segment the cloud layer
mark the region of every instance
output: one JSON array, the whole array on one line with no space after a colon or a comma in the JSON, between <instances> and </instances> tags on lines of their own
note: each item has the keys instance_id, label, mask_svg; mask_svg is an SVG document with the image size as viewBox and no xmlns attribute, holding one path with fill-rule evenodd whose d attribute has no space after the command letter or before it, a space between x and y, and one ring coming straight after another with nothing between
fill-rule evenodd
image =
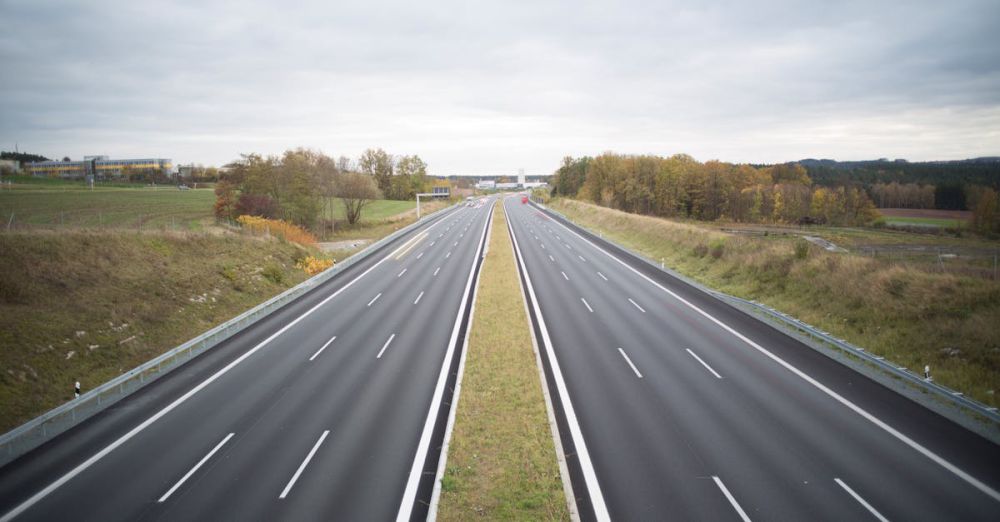
<instances>
[{"instance_id":1,"label":"cloud layer","mask_svg":"<svg viewBox=\"0 0 1000 522\"><path fill-rule=\"evenodd\" d=\"M336 155L357 156L364 148L380 146L395 154L420 154L435 174L513 173L522 166L530 173L551 173L564 155L594 154L603 151L670 154L677 152L738 162L776 162L806 157L948 159L1000 154L1000 3L993 0L960 1L756 2L434 2L271 2L69 2L0 0L0 63L0 146L53 156L95 154L171 157L178 163L224 164L242 152L274 153L301 145Z\"/></svg>"}]
</instances>

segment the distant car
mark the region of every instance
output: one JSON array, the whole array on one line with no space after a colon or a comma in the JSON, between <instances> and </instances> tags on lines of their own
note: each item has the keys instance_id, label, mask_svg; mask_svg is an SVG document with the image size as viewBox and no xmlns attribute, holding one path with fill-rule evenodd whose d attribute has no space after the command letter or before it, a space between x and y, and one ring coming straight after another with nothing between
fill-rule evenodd
<instances>
[{"instance_id":1,"label":"distant car","mask_svg":"<svg viewBox=\"0 0 1000 522\"><path fill-rule=\"evenodd\" d=\"M191 188L184 184L178 185L178 190L191 190L189 189Z\"/></svg>"},{"instance_id":2,"label":"distant car","mask_svg":"<svg viewBox=\"0 0 1000 522\"><path fill-rule=\"evenodd\" d=\"M522 195L521 198L521 203L524 204L528 203L528 196L526 195Z\"/></svg>"}]
</instances>

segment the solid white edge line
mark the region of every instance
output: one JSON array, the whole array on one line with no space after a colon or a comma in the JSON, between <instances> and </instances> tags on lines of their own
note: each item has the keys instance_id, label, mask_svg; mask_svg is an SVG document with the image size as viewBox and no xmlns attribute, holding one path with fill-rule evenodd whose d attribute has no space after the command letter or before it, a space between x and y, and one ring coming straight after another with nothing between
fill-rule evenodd
<instances>
[{"instance_id":1,"label":"solid white edge line","mask_svg":"<svg viewBox=\"0 0 1000 522\"><path fill-rule=\"evenodd\" d=\"M581 297L581 300L588 310L592 313L594 312L594 311L589 304L585 299Z\"/></svg>"},{"instance_id":2,"label":"solid white edge line","mask_svg":"<svg viewBox=\"0 0 1000 522\"><path fill-rule=\"evenodd\" d=\"M720 375L702 359L690 349L686 349L687 352L718 379L722 379L722 376Z\"/></svg>"},{"instance_id":3,"label":"solid white edge line","mask_svg":"<svg viewBox=\"0 0 1000 522\"><path fill-rule=\"evenodd\" d=\"M395 338L396 334L394 333L390 335L390 336L381 349L378 353L376 359L380 359L387 348L393 340Z\"/></svg>"},{"instance_id":4,"label":"solid white edge line","mask_svg":"<svg viewBox=\"0 0 1000 522\"><path fill-rule=\"evenodd\" d=\"M397 252L401 249L403 249L396 258L398 260L405 256L405 255L421 241L427 237L427 233L426 229L423 233L419 234L400 247ZM404 250L403 247L407 247Z\"/></svg>"},{"instance_id":5,"label":"solid white edge line","mask_svg":"<svg viewBox=\"0 0 1000 522\"><path fill-rule=\"evenodd\" d=\"M628 364L639 379L643 378L641 374L626 353L621 347L618 347L618 350Z\"/></svg>"},{"instance_id":6,"label":"solid white edge line","mask_svg":"<svg viewBox=\"0 0 1000 522\"><path fill-rule=\"evenodd\" d=\"M536 296L515 235L511 232L519 264L523 269L524 278L542 337L559 396L581 468L596 520L609 521L610 517L590 455L585 441L557 358Z\"/></svg>"},{"instance_id":7,"label":"solid white edge line","mask_svg":"<svg viewBox=\"0 0 1000 522\"><path fill-rule=\"evenodd\" d=\"M553 220L559 225L653 285L657 287L761 353L830 397L940 466L1000 503L1000 493L889 425L855 404L758 344L647 276L617 257L557 220Z\"/></svg>"},{"instance_id":8,"label":"solid white edge line","mask_svg":"<svg viewBox=\"0 0 1000 522\"><path fill-rule=\"evenodd\" d=\"M318 449L330 432L326 429L319 438L283 490L279 496L279 499L284 499L288 494L298 479L299 477L313 457Z\"/></svg>"},{"instance_id":9,"label":"solid white edge line","mask_svg":"<svg viewBox=\"0 0 1000 522\"><path fill-rule=\"evenodd\" d=\"M309 361L312 361L322 353L336 338L336 336L333 336L330 340L325 343L322 347L309 358Z\"/></svg>"},{"instance_id":10,"label":"solid white edge line","mask_svg":"<svg viewBox=\"0 0 1000 522\"><path fill-rule=\"evenodd\" d=\"M844 482L840 478L835 478L834 481L839 485L859 503L865 508L877 519L881 522L888 522L888 519L881 514L862 497L858 494Z\"/></svg>"},{"instance_id":11,"label":"solid white edge line","mask_svg":"<svg viewBox=\"0 0 1000 522\"><path fill-rule=\"evenodd\" d=\"M450 407L436 473L429 505L427 522L436 522L437 510L439 505L442 481L447 465L447 459L459 401L461 396L461 391L468 351L469 339L476 308L476 300L478 293L479 279L473 287L472 304L470 309L467 332L464 341L457 372L456 381L453 392L453 398ZM485 236L485 242L488 246L491 239L492 231L492 225Z\"/></svg>"},{"instance_id":12,"label":"solid white edge line","mask_svg":"<svg viewBox=\"0 0 1000 522\"><path fill-rule=\"evenodd\" d=\"M418 304L418 303L424 294L424 290L423 292L422 290L413 303L414 305Z\"/></svg>"},{"instance_id":13,"label":"solid white edge line","mask_svg":"<svg viewBox=\"0 0 1000 522\"><path fill-rule=\"evenodd\" d=\"M451 360L455 351L462 320L462 315L468 300L471 296L471 290L476 274L475 270L477 262L483 250L485 236L492 222L492 214L487 214L483 229L466 283L465 289L439 375L430 404L425 422L409 474L404 492L396 518L397 522L409 521L411 515L421 477L423 473L422 467L430 448L430 444L436 419L436 412L442 400L447 379Z\"/></svg>"},{"instance_id":14,"label":"solid white edge line","mask_svg":"<svg viewBox=\"0 0 1000 522\"><path fill-rule=\"evenodd\" d=\"M572 482L567 463L565 451L562 444L559 426L557 421L547 378L544 369L541 352L534 327L534 322L531 318L526 291L524 285L520 284L520 272L518 282L518 287L522 296L522 302L529 327L536 364L544 397L549 425L557 456L557 460L563 485L563 490L571 522L580 522L579 511L573 491ZM516 268L518 260L513 245L513 226L508 214L508 229L511 241L511 252ZM523 220L519 220L525 227Z\"/></svg>"},{"instance_id":15,"label":"solid white edge line","mask_svg":"<svg viewBox=\"0 0 1000 522\"><path fill-rule=\"evenodd\" d=\"M369 303L368 301L367 307L370 307L373 303L377 301L382 294L380 291Z\"/></svg>"},{"instance_id":16,"label":"solid white edge line","mask_svg":"<svg viewBox=\"0 0 1000 522\"><path fill-rule=\"evenodd\" d=\"M568 281L569 279L565 272L563 271L561 271L562 276L563 274L564 279Z\"/></svg>"},{"instance_id":17,"label":"solid white edge line","mask_svg":"<svg viewBox=\"0 0 1000 522\"><path fill-rule=\"evenodd\" d=\"M718 476L713 475L712 478L715 483L725 496L731 505L739 515L744 522L750 522L750 519L746 513Z\"/></svg>"},{"instance_id":18,"label":"solid white edge line","mask_svg":"<svg viewBox=\"0 0 1000 522\"><path fill-rule=\"evenodd\" d=\"M643 313L646 313L646 311L631 298L628 298L629 301L639 310Z\"/></svg>"},{"instance_id":19,"label":"solid white edge line","mask_svg":"<svg viewBox=\"0 0 1000 522\"><path fill-rule=\"evenodd\" d=\"M273 340L321 307L386 261L392 258L402 246L383 258L359 275L304 313L203 381L189 391L95 454L2 516L0 522L8 522L17 516L110 453L216 380L234 367L248 358ZM424 232L428 231L442 222L438 220L431 224Z\"/></svg>"},{"instance_id":20,"label":"solid white edge line","mask_svg":"<svg viewBox=\"0 0 1000 522\"><path fill-rule=\"evenodd\" d=\"M165 501L193 475L206 462L224 445L235 435L231 432L223 439L176 483L162 496L158 499L157 503L162 503Z\"/></svg>"}]
</instances>

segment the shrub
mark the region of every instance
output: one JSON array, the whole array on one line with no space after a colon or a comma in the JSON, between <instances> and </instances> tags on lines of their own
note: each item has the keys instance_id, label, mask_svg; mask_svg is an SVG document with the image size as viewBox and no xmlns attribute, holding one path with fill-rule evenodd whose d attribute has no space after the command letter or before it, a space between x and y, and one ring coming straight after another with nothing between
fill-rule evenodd
<instances>
[{"instance_id":1,"label":"shrub","mask_svg":"<svg viewBox=\"0 0 1000 522\"><path fill-rule=\"evenodd\" d=\"M263 268L261 275L273 283L279 285L284 283L284 271L277 264L269 264Z\"/></svg>"},{"instance_id":2,"label":"shrub","mask_svg":"<svg viewBox=\"0 0 1000 522\"><path fill-rule=\"evenodd\" d=\"M695 256L700 258L705 256L708 252L708 247L704 244L699 244L694 247L693 251Z\"/></svg>"},{"instance_id":3,"label":"shrub","mask_svg":"<svg viewBox=\"0 0 1000 522\"><path fill-rule=\"evenodd\" d=\"M795 242L794 248L795 258L802 260L807 259L810 247L810 243L806 240L801 238Z\"/></svg>"},{"instance_id":4,"label":"shrub","mask_svg":"<svg viewBox=\"0 0 1000 522\"><path fill-rule=\"evenodd\" d=\"M242 215L236 220L245 228L256 234L269 233L285 240L307 246L314 245L317 241L315 236L301 227L282 220L277 220L254 216Z\"/></svg>"},{"instance_id":5,"label":"shrub","mask_svg":"<svg viewBox=\"0 0 1000 522\"><path fill-rule=\"evenodd\" d=\"M721 239L712 240L709 252L713 259L720 259L724 253L725 245L725 240Z\"/></svg>"},{"instance_id":6,"label":"shrub","mask_svg":"<svg viewBox=\"0 0 1000 522\"><path fill-rule=\"evenodd\" d=\"M319 273L333 266L334 262L329 259L318 258L311 256L309 256L296 263L296 266L301 269L307 274L311 276Z\"/></svg>"}]
</instances>

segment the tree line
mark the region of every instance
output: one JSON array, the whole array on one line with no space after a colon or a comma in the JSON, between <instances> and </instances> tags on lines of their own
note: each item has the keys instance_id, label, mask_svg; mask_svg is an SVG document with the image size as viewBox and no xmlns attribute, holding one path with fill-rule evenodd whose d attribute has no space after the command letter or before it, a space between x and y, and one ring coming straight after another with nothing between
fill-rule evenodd
<instances>
[{"instance_id":1,"label":"tree line","mask_svg":"<svg viewBox=\"0 0 1000 522\"><path fill-rule=\"evenodd\" d=\"M698 162L688 155L680 154L669 157L650 155L627 155L608 152L595 157L565 158L553 181L553 194L586 199L602 205L630 212L661 216L709 220L727 219L739 222L820 223L839 225L858 225L872 222L877 216L873 202L862 188L855 186L815 187L804 166L794 163L759 167L732 164L718 161Z\"/></svg>"},{"instance_id":2,"label":"tree line","mask_svg":"<svg viewBox=\"0 0 1000 522\"><path fill-rule=\"evenodd\" d=\"M259 154L245 154L219 172L215 188L216 200L214 207L215 215L221 219L235 219L240 216L247 215L283 220L311 229L332 228L335 220L335 204L343 205L348 223L353 224L357 222L368 203L383 196L374 177L355 170L349 158L341 157L336 160L319 152L300 148L287 151L280 156L263 156Z\"/></svg>"}]
</instances>

